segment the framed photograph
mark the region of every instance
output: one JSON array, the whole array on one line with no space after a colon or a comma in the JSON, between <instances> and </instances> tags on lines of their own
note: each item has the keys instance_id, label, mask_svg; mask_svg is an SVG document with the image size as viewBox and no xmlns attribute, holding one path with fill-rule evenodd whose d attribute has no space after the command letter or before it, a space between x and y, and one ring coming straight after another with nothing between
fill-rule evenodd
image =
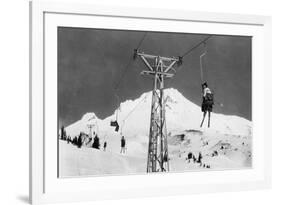
<instances>
[{"instance_id":1,"label":"framed photograph","mask_svg":"<svg viewBox=\"0 0 281 205\"><path fill-rule=\"evenodd\" d=\"M271 181L271 18L263 16L194 12L178 10L145 9L114 7L108 7L86 4L43 2L30 2L30 178L30 199L32 204L154 196L270 188Z\"/></svg>"}]
</instances>

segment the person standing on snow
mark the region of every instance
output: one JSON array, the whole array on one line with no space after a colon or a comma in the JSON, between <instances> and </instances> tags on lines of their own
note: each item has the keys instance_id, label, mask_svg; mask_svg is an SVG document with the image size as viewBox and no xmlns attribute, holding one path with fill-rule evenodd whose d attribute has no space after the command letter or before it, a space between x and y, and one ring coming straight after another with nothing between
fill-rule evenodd
<instances>
[{"instance_id":1,"label":"person standing on snow","mask_svg":"<svg viewBox=\"0 0 281 205\"><path fill-rule=\"evenodd\" d=\"M126 148L126 141L123 135L121 138L121 149L120 153L125 153L125 148L126 150L125 146Z\"/></svg>"},{"instance_id":2,"label":"person standing on snow","mask_svg":"<svg viewBox=\"0 0 281 205\"><path fill-rule=\"evenodd\" d=\"M201 152L199 152L198 159L198 161L197 161L200 165L201 167L202 165L202 160L203 156L202 156Z\"/></svg>"},{"instance_id":3,"label":"person standing on snow","mask_svg":"<svg viewBox=\"0 0 281 205\"><path fill-rule=\"evenodd\" d=\"M106 151L107 144L106 140L103 145L103 150Z\"/></svg>"}]
</instances>

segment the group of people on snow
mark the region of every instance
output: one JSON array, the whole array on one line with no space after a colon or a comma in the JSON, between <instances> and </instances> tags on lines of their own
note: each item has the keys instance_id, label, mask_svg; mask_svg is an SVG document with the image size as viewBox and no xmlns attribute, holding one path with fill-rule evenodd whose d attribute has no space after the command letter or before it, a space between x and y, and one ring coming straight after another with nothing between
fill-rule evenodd
<instances>
[{"instance_id":1,"label":"group of people on snow","mask_svg":"<svg viewBox=\"0 0 281 205\"><path fill-rule=\"evenodd\" d=\"M68 145L70 143L78 147L79 148L81 148L84 143L85 143L85 139L82 132L77 136L76 136L73 138L69 137L71 136L66 136L66 133L63 127L61 128L62 132L60 133L64 133L58 137L62 140L67 141ZM96 133L94 133L94 139L86 137L90 140L85 144L89 144L92 140L93 142L91 147L96 149L100 149L100 139ZM121 148L120 152L121 154L126 152L126 141L124 136L122 134L121 141ZM106 151L107 147L107 141L104 141L103 146L103 151Z\"/></svg>"},{"instance_id":2,"label":"group of people on snow","mask_svg":"<svg viewBox=\"0 0 281 205\"><path fill-rule=\"evenodd\" d=\"M200 152L199 151L198 157L194 156L196 155L191 152L189 152L186 158L186 161L189 163L193 162L194 163L198 163L200 167L207 168L211 168L210 165L208 165L204 163L203 163L202 159L203 159L202 153Z\"/></svg>"}]
</instances>

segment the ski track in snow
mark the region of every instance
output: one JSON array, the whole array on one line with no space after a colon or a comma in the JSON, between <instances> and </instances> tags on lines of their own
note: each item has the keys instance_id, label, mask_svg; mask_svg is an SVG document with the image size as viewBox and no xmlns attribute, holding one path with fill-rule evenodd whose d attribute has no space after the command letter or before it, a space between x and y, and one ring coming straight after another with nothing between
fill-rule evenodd
<instances>
[{"instance_id":1,"label":"ski track in snow","mask_svg":"<svg viewBox=\"0 0 281 205\"><path fill-rule=\"evenodd\" d=\"M202 117L201 108L188 100L179 92L175 89L171 88L165 90L167 127L170 171L207 170L203 166L209 165L211 169L229 169L250 168L252 161L252 122L240 117L213 113L211 117L211 128L200 128L199 125ZM60 140L59 149L60 176L111 175L146 173L146 162L148 143L148 135L150 120L151 98L151 92L142 94L137 100L128 100L120 104L120 108L118 111L118 122L121 128L119 133L114 131L114 127L110 127L110 121L115 119L116 110L113 115L103 120L99 119L94 113L86 113L80 120L65 128L67 135L73 138L81 132L89 134L89 124L95 124L93 131L98 133L102 149L103 142L106 141L108 146L106 152L88 147L79 148ZM198 163L190 162L186 159L189 152L191 152L197 157L200 151L203 155L202 166ZM120 154L120 132L121 130L126 139L126 145L127 149L126 154Z\"/></svg>"}]
</instances>

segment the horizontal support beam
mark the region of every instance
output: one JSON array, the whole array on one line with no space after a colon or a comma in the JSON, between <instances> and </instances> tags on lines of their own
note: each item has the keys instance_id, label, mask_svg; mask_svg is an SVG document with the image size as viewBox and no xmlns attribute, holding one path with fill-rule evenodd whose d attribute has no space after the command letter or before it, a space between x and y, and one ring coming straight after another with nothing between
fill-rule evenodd
<instances>
[{"instance_id":1,"label":"horizontal support beam","mask_svg":"<svg viewBox=\"0 0 281 205\"><path fill-rule=\"evenodd\" d=\"M175 62L179 61L179 58L173 57L167 57L159 56L148 54L137 52L137 55L143 57L147 58L148 59L152 59L159 58L164 61L177 61Z\"/></svg>"},{"instance_id":2,"label":"horizontal support beam","mask_svg":"<svg viewBox=\"0 0 281 205\"><path fill-rule=\"evenodd\" d=\"M155 74L160 75L161 75L168 78L172 78L174 75L174 74L162 72L148 71L142 71L141 74L144 75L157 75Z\"/></svg>"}]
</instances>

